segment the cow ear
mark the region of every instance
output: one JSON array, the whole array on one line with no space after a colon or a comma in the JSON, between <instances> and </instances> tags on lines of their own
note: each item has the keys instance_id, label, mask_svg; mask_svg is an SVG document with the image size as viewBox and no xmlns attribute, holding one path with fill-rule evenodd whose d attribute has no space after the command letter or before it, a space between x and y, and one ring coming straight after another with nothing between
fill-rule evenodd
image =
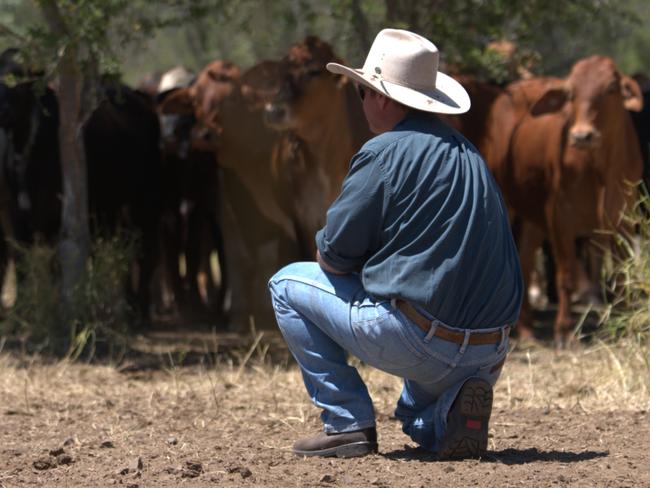
<instances>
[{"instance_id":1,"label":"cow ear","mask_svg":"<svg viewBox=\"0 0 650 488\"><path fill-rule=\"evenodd\" d=\"M567 94L565 88L552 88L547 91L535 102L531 108L531 115L536 116L556 112L560 110L567 100Z\"/></svg>"},{"instance_id":2,"label":"cow ear","mask_svg":"<svg viewBox=\"0 0 650 488\"><path fill-rule=\"evenodd\" d=\"M625 110L626 109L630 111L640 112L643 108L643 96L638 82L629 76L623 75L620 82L621 88L621 94L623 98Z\"/></svg>"},{"instance_id":3,"label":"cow ear","mask_svg":"<svg viewBox=\"0 0 650 488\"><path fill-rule=\"evenodd\" d=\"M164 93L164 97L161 97L158 104L161 113L166 114L171 114L190 115L194 114L193 98L189 88L177 88Z\"/></svg>"}]
</instances>

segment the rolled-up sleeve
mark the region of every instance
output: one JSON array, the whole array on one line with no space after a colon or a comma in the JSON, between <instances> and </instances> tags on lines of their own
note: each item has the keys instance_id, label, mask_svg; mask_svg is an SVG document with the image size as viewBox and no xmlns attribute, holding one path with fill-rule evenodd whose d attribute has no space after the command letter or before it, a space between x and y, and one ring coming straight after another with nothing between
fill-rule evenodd
<instances>
[{"instance_id":1,"label":"rolled-up sleeve","mask_svg":"<svg viewBox=\"0 0 650 488\"><path fill-rule=\"evenodd\" d=\"M351 163L350 170L343 182L341 194L327 211L326 226L316 233L316 245L325 262L338 270L348 272L359 271L367 260L380 245L383 218L388 197L380 163L375 154L368 152L361 152L354 157Z\"/></svg>"}]
</instances>

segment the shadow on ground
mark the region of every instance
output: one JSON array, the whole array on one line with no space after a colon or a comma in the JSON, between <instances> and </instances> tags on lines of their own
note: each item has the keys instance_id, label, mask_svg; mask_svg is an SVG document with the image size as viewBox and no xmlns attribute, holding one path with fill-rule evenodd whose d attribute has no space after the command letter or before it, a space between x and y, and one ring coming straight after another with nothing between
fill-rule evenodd
<instances>
[{"instance_id":1,"label":"shadow on ground","mask_svg":"<svg viewBox=\"0 0 650 488\"><path fill-rule=\"evenodd\" d=\"M582 462L610 456L608 451L595 451L589 450L580 452L562 451L552 450L546 451L535 448L521 449L510 448L499 451L488 451L482 461L485 462L496 462L508 465L519 465L540 462L571 463ZM405 447L406 448L380 454L384 457L395 460L405 460L425 462L434 462L439 460L435 454L418 447L417 448Z\"/></svg>"}]
</instances>

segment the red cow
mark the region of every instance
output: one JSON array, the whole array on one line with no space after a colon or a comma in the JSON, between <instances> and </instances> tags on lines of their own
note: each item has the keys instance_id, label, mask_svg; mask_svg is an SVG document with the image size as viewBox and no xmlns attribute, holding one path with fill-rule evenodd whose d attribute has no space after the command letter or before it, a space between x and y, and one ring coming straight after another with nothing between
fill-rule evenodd
<instances>
[{"instance_id":1,"label":"red cow","mask_svg":"<svg viewBox=\"0 0 650 488\"><path fill-rule=\"evenodd\" d=\"M533 253L543 237L547 236L556 261L555 278L558 291L558 309L554 327L554 337L557 345L561 345L571 338L573 322L570 313L570 297L575 288L576 266L576 238L583 237L605 239L606 235L597 231L616 228L621 223L621 213L632 201L634 194L628 183L638 182L641 177L642 167L638 145L630 117L626 109L640 109L639 87L632 79L622 76L611 59L598 55L576 62L566 80L545 79L520 82L508 88L509 94L494 103L490 125L491 142L486 155L510 207L523 222L518 238L524 275L528 279L532 270ZM532 335L527 315L523 312L519 330L523 337Z\"/></svg>"},{"instance_id":2,"label":"red cow","mask_svg":"<svg viewBox=\"0 0 650 488\"><path fill-rule=\"evenodd\" d=\"M273 64L273 69L268 69L266 76L251 88L266 102L265 115L267 124L275 130L287 133L282 149L285 154L276 159L274 166L277 177L283 180L292 193L286 207L294 223L303 255L308 259L313 259L316 251L314 237L325 221L326 210L339 193L342 181L348 170L350 159L371 136L355 87L347 78L332 74L324 68L328 62L339 61L328 44L318 38L311 36L292 46L281 62Z\"/></svg>"},{"instance_id":3,"label":"red cow","mask_svg":"<svg viewBox=\"0 0 650 488\"><path fill-rule=\"evenodd\" d=\"M273 63L261 63L242 74L238 67L227 61L215 61L204 68L190 87L178 89L167 97L161 107L164 113L194 114L197 122L193 132L194 144L213 151L222 170L221 192L222 197L223 231L232 293L231 318L235 328L248 327L251 316L259 327L275 323L266 288L267 279L283 265L300 258L294 225L282 202L292 194L273 173L273 154L294 154L290 151L278 150L278 145L283 143L282 137L264 124L262 107L253 93L243 87L257 86L259 78L267 76L267 71L273 68Z\"/></svg>"}]
</instances>

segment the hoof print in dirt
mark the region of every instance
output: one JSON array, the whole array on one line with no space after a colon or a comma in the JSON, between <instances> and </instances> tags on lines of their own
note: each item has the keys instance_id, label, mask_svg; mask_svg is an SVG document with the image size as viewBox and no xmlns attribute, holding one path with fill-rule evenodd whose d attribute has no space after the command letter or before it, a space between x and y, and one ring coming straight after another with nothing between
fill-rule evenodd
<instances>
[{"instance_id":1,"label":"hoof print in dirt","mask_svg":"<svg viewBox=\"0 0 650 488\"><path fill-rule=\"evenodd\" d=\"M56 448L49 451L49 455L53 457L57 457L63 454L65 454L65 450L61 447L57 448Z\"/></svg>"},{"instance_id":2,"label":"hoof print in dirt","mask_svg":"<svg viewBox=\"0 0 650 488\"><path fill-rule=\"evenodd\" d=\"M238 473L242 476L241 477L245 479L253 475L249 468L245 467L235 466L237 467L231 467L227 469L228 473Z\"/></svg>"},{"instance_id":3,"label":"hoof print in dirt","mask_svg":"<svg viewBox=\"0 0 650 488\"><path fill-rule=\"evenodd\" d=\"M60 465L69 465L73 463L74 459L68 454L63 453L58 456L57 457L57 464Z\"/></svg>"},{"instance_id":4,"label":"hoof print in dirt","mask_svg":"<svg viewBox=\"0 0 650 488\"><path fill-rule=\"evenodd\" d=\"M113 442L109 440L105 440L107 441L103 441L100 445L100 448L114 448L115 446Z\"/></svg>"},{"instance_id":5,"label":"hoof print in dirt","mask_svg":"<svg viewBox=\"0 0 650 488\"><path fill-rule=\"evenodd\" d=\"M56 464L52 459L48 458L41 458L33 462L33 467L38 470L45 470L50 469L56 467Z\"/></svg>"},{"instance_id":6,"label":"hoof print in dirt","mask_svg":"<svg viewBox=\"0 0 650 488\"><path fill-rule=\"evenodd\" d=\"M33 467L38 470L45 470L54 468L58 466L67 465L72 464L74 461L73 457L65 452L64 448L57 448L49 451L49 456L40 458L33 462Z\"/></svg>"},{"instance_id":7,"label":"hoof print in dirt","mask_svg":"<svg viewBox=\"0 0 650 488\"><path fill-rule=\"evenodd\" d=\"M199 475L203 473L203 467L201 463L193 461L186 461L181 473L182 478L195 478L199 476Z\"/></svg>"},{"instance_id":8,"label":"hoof print in dirt","mask_svg":"<svg viewBox=\"0 0 650 488\"><path fill-rule=\"evenodd\" d=\"M137 472L142 470L144 466L143 461L141 457L138 457L133 460L132 461L129 467L130 471L133 472Z\"/></svg>"},{"instance_id":9,"label":"hoof print in dirt","mask_svg":"<svg viewBox=\"0 0 650 488\"><path fill-rule=\"evenodd\" d=\"M141 457L137 457L130 463L129 467L126 467L119 470L117 472L118 475L126 475L130 473L134 473L138 478L144 466L143 462Z\"/></svg>"}]
</instances>

